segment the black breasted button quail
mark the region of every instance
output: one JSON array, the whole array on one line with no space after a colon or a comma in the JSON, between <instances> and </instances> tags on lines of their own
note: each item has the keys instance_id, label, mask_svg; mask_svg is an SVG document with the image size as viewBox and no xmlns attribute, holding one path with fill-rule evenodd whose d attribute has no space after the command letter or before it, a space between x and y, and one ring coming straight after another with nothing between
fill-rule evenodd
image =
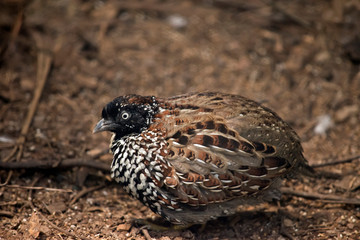
<instances>
[{"instance_id":1,"label":"black breasted button quail","mask_svg":"<svg viewBox=\"0 0 360 240\"><path fill-rule=\"evenodd\" d=\"M235 95L208 92L183 95L167 98L149 96L129 95L116 98L105 106L102 112L102 118L96 126L93 132L110 131L114 133L111 145L111 150L114 156L111 168L111 176L124 187L127 192L147 206L153 211L175 224L194 224L203 223L210 219L235 213L237 205L263 199L275 198L282 177L298 170L300 166L307 166L298 136L288 124L272 111L251 100Z\"/></svg>"}]
</instances>

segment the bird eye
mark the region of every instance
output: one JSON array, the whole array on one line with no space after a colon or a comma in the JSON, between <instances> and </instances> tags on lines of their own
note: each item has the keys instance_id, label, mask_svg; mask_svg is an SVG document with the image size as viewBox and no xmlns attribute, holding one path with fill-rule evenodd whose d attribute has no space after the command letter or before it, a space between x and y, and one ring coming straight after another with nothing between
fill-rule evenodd
<instances>
[{"instance_id":1,"label":"bird eye","mask_svg":"<svg viewBox=\"0 0 360 240\"><path fill-rule=\"evenodd\" d=\"M130 118L130 113L124 111L121 115L121 118L125 120L126 120Z\"/></svg>"}]
</instances>

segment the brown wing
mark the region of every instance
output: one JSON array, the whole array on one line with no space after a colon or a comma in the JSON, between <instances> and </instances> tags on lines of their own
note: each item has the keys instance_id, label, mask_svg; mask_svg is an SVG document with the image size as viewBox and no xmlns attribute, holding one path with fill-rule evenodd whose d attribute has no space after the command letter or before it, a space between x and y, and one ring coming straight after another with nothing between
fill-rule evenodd
<instances>
[{"instance_id":1,"label":"brown wing","mask_svg":"<svg viewBox=\"0 0 360 240\"><path fill-rule=\"evenodd\" d=\"M176 196L180 202L193 206L199 206L214 202L226 201L238 196L246 196L256 194L269 187L275 179L287 172L296 161L290 150L292 140L300 146L296 135L289 126L273 113L254 102L238 96L216 93L207 93L205 94L193 94L167 99L170 104L157 116L167 123L161 127L166 127L169 156L168 160L174 169L165 177L164 184ZM291 130L284 142L284 130ZM269 137L274 137L279 139L274 141ZM258 119L260 114L263 120ZM298 150L301 155L301 146ZM289 147L285 150L287 142Z\"/></svg>"},{"instance_id":2,"label":"brown wing","mask_svg":"<svg viewBox=\"0 0 360 240\"><path fill-rule=\"evenodd\" d=\"M178 111L179 119L187 119L175 124L180 127L189 125L193 120L205 122L207 129L214 129L226 135L237 135L236 138L240 137L241 139L252 143L256 150L261 153L269 154L276 150L275 155L287 159L292 166L297 161L305 161L302 155L302 149L299 138L289 125L280 118L277 114L270 110L253 101L240 96L220 93L213 93L195 93L173 97L167 100ZM217 122L216 126L212 123L211 119ZM211 120L206 124L207 117ZM269 147L262 149L264 144ZM255 161L255 164L259 163Z\"/></svg>"}]
</instances>

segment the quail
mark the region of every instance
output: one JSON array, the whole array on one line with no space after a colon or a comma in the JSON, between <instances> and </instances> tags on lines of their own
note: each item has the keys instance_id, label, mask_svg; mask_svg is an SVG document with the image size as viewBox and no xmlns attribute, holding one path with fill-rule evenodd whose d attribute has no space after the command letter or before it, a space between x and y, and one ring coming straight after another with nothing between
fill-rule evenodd
<instances>
[{"instance_id":1,"label":"quail","mask_svg":"<svg viewBox=\"0 0 360 240\"><path fill-rule=\"evenodd\" d=\"M297 171L303 166L308 166L303 154L303 150L298 136L293 129L274 112L256 102L240 96L213 92L194 93L166 98L150 96L129 95L117 97L103 108L101 120L97 124L93 132L109 131L114 133L112 138L110 147L113 154L113 161L111 165L111 177L121 184L128 194L137 199L152 210L174 224L201 224L211 219L236 213L235 212L238 205L279 198L279 188L282 178Z\"/></svg>"}]
</instances>

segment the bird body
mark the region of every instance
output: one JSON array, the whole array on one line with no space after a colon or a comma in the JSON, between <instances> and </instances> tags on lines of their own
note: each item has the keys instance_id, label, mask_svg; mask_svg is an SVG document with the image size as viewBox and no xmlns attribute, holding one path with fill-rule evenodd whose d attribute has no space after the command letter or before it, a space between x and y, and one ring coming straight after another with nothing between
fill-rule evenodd
<instances>
[{"instance_id":1,"label":"bird body","mask_svg":"<svg viewBox=\"0 0 360 240\"><path fill-rule=\"evenodd\" d=\"M301 165L306 165L299 138L292 128L272 111L253 101L237 95L205 92L183 95L167 98L147 97L136 95L129 95L117 98L104 107L101 119L93 132L106 131L114 132L111 148L114 157L111 167L111 175L117 182L121 183L126 191L158 214L175 224L187 224L202 223L217 217L233 214L239 204L255 202L264 199L276 198L281 178L294 171Z\"/></svg>"}]
</instances>

